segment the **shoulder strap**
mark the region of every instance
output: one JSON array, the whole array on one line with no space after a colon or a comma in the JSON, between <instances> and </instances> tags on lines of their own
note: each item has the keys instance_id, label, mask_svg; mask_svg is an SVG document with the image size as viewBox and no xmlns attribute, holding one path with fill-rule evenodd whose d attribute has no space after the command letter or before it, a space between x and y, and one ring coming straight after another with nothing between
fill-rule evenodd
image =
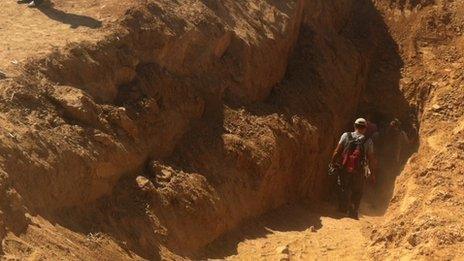
<instances>
[{"instance_id":1,"label":"shoulder strap","mask_svg":"<svg viewBox=\"0 0 464 261\"><path fill-rule=\"evenodd\" d=\"M351 132L347 132L347 136L349 140L353 140L353 137Z\"/></svg>"},{"instance_id":2,"label":"shoulder strap","mask_svg":"<svg viewBox=\"0 0 464 261\"><path fill-rule=\"evenodd\" d=\"M367 141L369 139L365 136L364 136L360 139L359 140L361 141L361 145L364 145Z\"/></svg>"}]
</instances>

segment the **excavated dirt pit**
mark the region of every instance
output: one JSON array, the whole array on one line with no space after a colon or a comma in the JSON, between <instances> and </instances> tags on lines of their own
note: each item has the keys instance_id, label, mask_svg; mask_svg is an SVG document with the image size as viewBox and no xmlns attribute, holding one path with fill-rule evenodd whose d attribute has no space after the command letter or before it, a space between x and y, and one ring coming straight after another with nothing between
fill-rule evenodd
<instances>
[{"instance_id":1,"label":"excavated dirt pit","mask_svg":"<svg viewBox=\"0 0 464 261\"><path fill-rule=\"evenodd\" d=\"M464 50L464 4L452 0L422 1L364 0L219 1L193 0L177 2L162 0L113 4L111 0L72 2L57 2L34 10L3 3L6 14L0 14L2 31L0 63L0 119L2 124L0 148L0 234L3 258L7 260L169 260L202 259L273 260L419 258L459 258L464 243L463 210L463 163L464 101L462 65ZM341 133L350 129L354 119L360 116L369 117L382 128L393 118L399 118L412 141L401 156L402 164L393 164L388 150L391 146L388 135L383 135L376 146L381 168L376 186L367 186L359 220L348 219L334 210L332 182L326 173L328 160ZM21 10L25 20L2 21ZM53 47L45 36L63 36ZM28 33L18 34L18 28L28 25Z\"/></svg>"},{"instance_id":2,"label":"excavated dirt pit","mask_svg":"<svg viewBox=\"0 0 464 261\"><path fill-rule=\"evenodd\" d=\"M390 169L378 181L376 186L367 186L361 207L359 220L354 220L337 211L335 202L302 202L290 204L273 211L256 220L251 220L245 223L237 229L220 238L204 249L203 259L253 260L276 260L287 259L291 260L326 259L349 259L368 258L367 250L371 244L370 237L377 226L382 222L394 190L394 184L397 172Z\"/></svg>"}]
</instances>

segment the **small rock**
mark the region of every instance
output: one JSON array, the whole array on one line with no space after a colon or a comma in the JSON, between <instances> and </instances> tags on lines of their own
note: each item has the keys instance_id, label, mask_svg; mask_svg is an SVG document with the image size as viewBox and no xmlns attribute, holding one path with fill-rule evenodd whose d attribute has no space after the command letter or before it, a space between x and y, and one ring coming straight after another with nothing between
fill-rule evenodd
<instances>
[{"instance_id":1,"label":"small rock","mask_svg":"<svg viewBox=\"0 0 464 261\"><path fill-rule=\"evenodd\" d=\"M7 132L8 136L14 139L16 139L16 136L13 134L9 132Z\"/></svg>"},{"instance_id":2,"label":"small rock","mask_svg":"<svg viewBox=\"0 0 464 261\"><path fill-rule=\"evenodd\" d=\"M145 177L142 176L138 176L136 179L137 186L144 191L148 191L156 189L155 188L153 184L150 180Z\"/></svg>"},{"instance_id":3,"label":"small rock","mask_svg":"<svg viewBox=\"0 0 464 261\"><path fill-rule=\"evenodd\" d=\"M157 182L170 182L171 179L176 175L176 171L169 166L167 166L157 161L154 161L150 163L149 168L149 174L150 174L155 177Z\"/></svg>"},{"instance_id":4,"label":"small rock","mask_svg":"<svg viewBox=\"0 0 464 261\"><path fill-rule=\"evenodd\" d=\"M314 226L311 226L309 229L310 232L316 232L316 230Z\"/></svg>"},{"instance_id":5,"label":"small rock","mask_svg":"<svg viewBox=\"0 0 464 261\"><path fill-rule=\"evenodd\" d=\"M111 117L114 123L118 125L120 127L128 134L133 138L136 138L138 135L138 130L137 126L133 120L129 117L125 108L124 107L120 107L118 108L112 112Z\"/></svg>"},{"instance_id":6,"label":"small rock","mask_svg":"<svg viewBox=\"0 0 464 261\"><path fill-rule=\"evenodd\" d=\"M162 175L160 177L161 179L166 180L170 180L172 176L172 172L168 170L164 169L160 171L162 172L161 173Z\"/></svg>"},{"instance_id":7,"label":"small rock","mask_svg":"<svg viewBox=\"0 0 464 261\"><path fill-rule=\"evenodd\" d=\"M281 246L276 248L276 252L279 254L289 254L289 252L288 245L286 246Z\"/></svg>"},{"instance_id":8,"label":"small rock","mask_svg":"<svg viewBox=\"0 0 464 261\"><path fill-rule=\"evenodd\" d=\"M99 132L98 132L94 134L94 137L95 141L96 141L107 146L113 146L115 145L115 141L113 140L111 136L105 133Z\"/></svg>"},{"instance_id":9,"label":"small rock","mask_svg":"<svg viewBox=\"0 0 464 261\"><path fill-rule=\"evenodd\" d=\"M51 94L51 98L57 102L64 110L68 117L87 124L94 126L99 125L99 119L98 115L100 114L101 110L99 107L89 95L82 90L68 86L57 86Z\"/></svg>"},{"instance_id":10,"label":"small rock","mask_svg":"<svg viewBox=\"0 0 464 261\"><path fill-rule=\"evenodd\" d=\"M0 80L3 79L7 78L6 73L5 73L1 71L0 72Z\"/></svg>"},{"instance_id":11,"label":"small rock","mask_svg":"<svg viewBox=\"0 0 464 261\"><path fill-rule=\"evenodd\" d=\"M435 103L432 107L433 110L436 111L440 110L442 107L440 105L436 104Z\"/></svg>"},{"instance_id":12,"label":"small rock","mask_svg":"<svg viewBox=\"0 0 464 261\"><path fill-rule=\"evenodd\" d=\"M149 181L146 177L140 176L139 175L136 179L137 185L141 188L143 188Z\"/></svg>"},{"instance_id":13,"label":"small rock","mask_svg":"<svg viewBox=\"0 0 464 261\"><path fill-rule=\"evenodd\" d=\"M417 236L416 234L412 234L408 239L408 243L413 247L417 246Z\"/></svg>"}]
</instances>

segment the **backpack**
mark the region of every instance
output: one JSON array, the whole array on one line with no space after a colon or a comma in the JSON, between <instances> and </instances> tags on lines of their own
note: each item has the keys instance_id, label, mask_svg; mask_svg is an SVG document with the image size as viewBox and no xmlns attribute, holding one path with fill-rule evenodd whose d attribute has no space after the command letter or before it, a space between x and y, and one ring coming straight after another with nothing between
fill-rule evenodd
<instances>
[{"instance_id":1,"label":"backpack","mask_svg":"<svg viewBox=\"0 0 464 261\"><path fill-rule=\"evenodd\" d=\"M367 141L366 136L360 139L352 137L352 133L348 132L348 141L344 149L342 156L342 165L348 173L352 173L361 172L366 162L365 158L364 143Z\"/></svg>"}]
</instances>

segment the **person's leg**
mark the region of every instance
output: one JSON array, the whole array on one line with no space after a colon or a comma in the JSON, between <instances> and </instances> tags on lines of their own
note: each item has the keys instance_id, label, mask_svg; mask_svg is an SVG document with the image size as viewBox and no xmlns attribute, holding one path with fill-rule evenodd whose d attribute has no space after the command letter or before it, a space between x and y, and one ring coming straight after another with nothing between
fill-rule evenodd
<instances>
[{"instance_id":1,"label":"person's leg","mask_svg":"<svg viewBox=\"0 0 464 261\"><path fill-rule=\"evenodd\" d=\"M350 216L353 211L354 205L353 196L355 193L355 181L356 181L354 177L355 174L353 173L348 173L348 177L347 179L348 183L347 185L348 189L347 194L348 201L347 199L348 213Z\"/></svg>"},{"instance_id":2,"label":"person's leg","mask_svg":"<svg viewBox=\"0 0 464 261\"><path fill-rule=\"evenodd\" d=\"M340 171L340 173L337 181L338 189L338 207L340 212L346 213L348 209L348 197L349 199L348 190L348 182L347 177L348 179L347 173L344 171Z\"/></svg>"},{"instance_id":3,"label":"person's leg","mask_svg":"<svg viewBox=\"0 0 464 261\"><path fill-rule=\"evenodd\" d=\"M338 204L339 200L338 201L340 191L340 187L338 183L338 175L334 175L329 177L330 187L330 192L328 196L328 200L329 202L335 204L333 205Z\"/></svg>"},{"instance_id":4,"label":"person's leg","mask_svg":"<svg viewBox=\"0 0 464 261\"><path fill-rule=\"evenodd\" d=\"M364 184L365 179L363 174L361 173L355 173L357 174L353 174L352 191L351 199L352 203L352 208L350 211L350 215L354 218L358 218L359 208L363 194Z\"/></svg>"}]
</instances>

